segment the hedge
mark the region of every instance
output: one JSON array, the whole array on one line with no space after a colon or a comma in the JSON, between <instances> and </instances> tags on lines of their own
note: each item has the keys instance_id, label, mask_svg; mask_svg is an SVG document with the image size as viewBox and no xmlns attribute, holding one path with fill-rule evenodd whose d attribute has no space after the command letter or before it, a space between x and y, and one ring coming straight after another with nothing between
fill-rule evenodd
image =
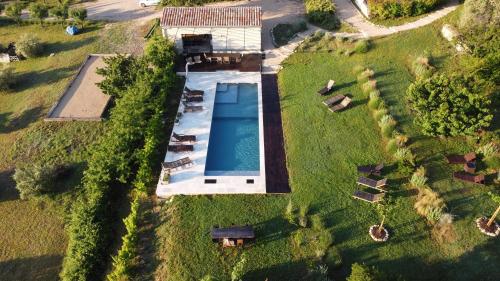
<instances>
[{"instance_id":1,"label":"hedge","mask_svg":"<svg viewBox=\"0 0 500 281\"><path fill-rule=\"evenodd\" d=\"M443 1L441 0L368 0L368 6L370 10L370 17L383 19L392 18L411 16L415 16L423 14L430 11Z\"/></svg>"},{"instance_id":2,"label":"hedge","mask_svg":"<svg viewBox=\"0 0 500 281\"><path fill-rule=\"evenodd\" d=\"M113 189L117 184L129 184L136 166L142 167L148 153L144 153L144 148L150 145L149 131L143 129L158 123L158 115L162 112L157 108L162 108L176 80L171 63L164 67L159 67L148 63L142 64L149 71L141 71L136 80L116 102L116 106L112 110L105 134L97 145L92 149L87 169L84 173L82 194L80 199L74 205L68 228L69 240L67 251L60 276L62 280L100 280L105 267L111 240L110 233L110 222L116 220L111 215L109 206ZM168 52L173 53L173 44L164 41L157 41L168 46ZM143 172L139 172L135 181L141 181ZM143 59L149 62L155 59L146 55ZM122 190L117 192L126 192L126 188Z\"/></svg>"}]
</instances>

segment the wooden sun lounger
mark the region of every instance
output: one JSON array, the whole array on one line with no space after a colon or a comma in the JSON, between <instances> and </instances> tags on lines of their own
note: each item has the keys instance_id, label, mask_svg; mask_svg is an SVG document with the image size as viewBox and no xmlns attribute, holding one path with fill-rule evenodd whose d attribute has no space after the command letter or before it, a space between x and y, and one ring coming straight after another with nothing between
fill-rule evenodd
<instances>
[{"instance_id":1,"label":"wooden sun lounger","mask_svg":"<svg viewBox=\"0 0 500 281\"><path fill-rule=\"evenodd\" d=\"M185 105L184 109L184 113L193 112L198 112L203 111L203 106L199 106Z\"/></svg>"},{"instance_id":2,"label":"wooden sun lounger","mask_svg":"<svg viewBox=\"0 0 500 281\"><path fill-rule=\"evenodd\" d=\"M184 93L192 95L203 95L204 93L204 91L202 90L194 90L190 89L187 87L186 88L185 86Z\"/></svg>"},{"instance_id":3,"label":"wooden sun lounger","mask_svg":"<svg viewBox=\"0 0 500 281\"><path fill-rule=\"evenodd\" d=\"M476 160L476 154L473 152L471 152L464 155L450 155L446 156L447 160L449 164L464 164L470 162L472 162Z\"/></svg>"},{"instance_id":4,"label":"wooden sun lounger","mask_svg":"<svg viewBox=\"0 0 500 281\"><path fill-rule=\"evenodd\" d=\"M183 99L187 102L203 102L203 96L188 96Z\"/></svg>"},{"instance_id":5,"label":"wooden sun lounger","mask_svg":"<svg viewBox=\"0 0 500 281\"><path fill-rule=\"evenodd\" d=\"M326 86L323 88L319 90L318 91L317 93L321 95L325 95L332 90L333 86L334 86L335 82L334 80L329 80Z\"/></svg>"},{"instance_id":6,"label":"wooden sun lounger","mask_svg":"<svg viewBox=\"0 0 500 281\"><path fill-rule=\"evenodd\" d=\"M357 183L357 184L369 187L375 189L385 192L386 190L382 188L385 186L386 186L387 180L386 178L380 180L376 180L365 177L359 177Z\"/></svg>"},{"instance_id":7,"label":"wooden sun lounger","mask_svg":"<svg viewBox=\"0 0 500 281\"><path fill-rule=\"evenodd\" d=\"M179 144L177 145L169 145L168 147L168 151L175 152L183 152L192 151L194 150L194 146L192 145Z\"/></svg>"},{"instance_id":8,"label":"wooden sun lounger","mask_svg":"<svg viewBox=\"0 0 500 281\"><path fill-rule=\"evenodd\" d=\"M454 178L464 181L479 184L485 184L485 176L483 175L477 175L471 174L464 172L454 172L453 175Z\"/></svg>"},{"instance_id":9,"label":"wooden sun lounger","mask_svg":"<svg viewBox=\"0 0 500 281\"><path fill-rule=\"evenodd\" d=\"M170 162L163 162L162 164L162 168L167 171L174 170L178 168L190 166L194 165L193 164L192 160L188 157L186 157Z\"/></svg>"},{"instance_id":10,"label":"wooden sun lounger","mask_svg":"<svg viewBox=\"0 0 500 281\"><path fill-rule=\"evenodd\" d=\"M359 190L358 190L354 192L353 197L353 198L361 200L372 203L376 203L384 199L385 193L374 194Z\"/></svg>"},{"instance_id":11,"label":"wooden sun lounger","mask_svg":"<svg viewBox=\"0 0 500 281\"><path fill-rule=\"evenodd\" d=\"M190 135L178 134L174 132L173 132L172 136L171 141L176 142L195 142L196 140L196 136L194 135Z\"/></svg>"},{"instance_id":12,"label":"wooden sun lounger","mask_svg":"<svg viewBox=\"0 0 500 281\"><path fill-rule=\"evenodd\" d=\"M333 112L339 111L346 108L351 102L351 98L347 97L345 97L341 102L331 107L329 107L329 110Z\"/></svg>"},{"instance_id":13,"label":"wooden sun lounger","mask_svg":"<svg viewBox=\"0 0 500 281\"><path fill-rule=\"evenodd\" d=\"M185 92L184 95L185 98L192 97L199 97L203 98L203 93L199 94L201 93L195 92L196 93L190 92Z\"/></svg>"},{"instance_id":14,"label":"wooden sun lounger","mask_svg":"<svg viewBox=\"0 0 500 281\"><path fill-rule=\"evenodd\" d=\"M323 101L324 102L322 103L329 107L330 107L337 103L341 101L345 98L345 96L341 94L340 94Z\"/></svg>"},{"instance_id":15,"label":"wooden sun lounger","mask_svg":"<svg viewBox=\"0 0 500 281\"><path fill-rule=\"evenodd\" d=\"M383 170L384 165L385 164L381 163L377 165L370 165L358 166L356 170L360 173L371 175L369 174L378 175L378 177L381 173L382 168Z\"/></svg>"}]
</instances>

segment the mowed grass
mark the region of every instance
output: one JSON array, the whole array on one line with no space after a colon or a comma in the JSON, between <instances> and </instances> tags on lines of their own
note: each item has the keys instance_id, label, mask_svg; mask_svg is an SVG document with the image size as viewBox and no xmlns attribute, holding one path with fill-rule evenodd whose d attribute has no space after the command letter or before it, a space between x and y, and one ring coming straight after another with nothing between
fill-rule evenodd
<instances>
[{"instance_id":1,"label":"mowed grass","mask_svg":"<svg viewBox=\"0 0 500 281\"><path fill-rule=\"evenodd\" d=\"M0 160L0 231L2 235L0 242L0 280L57 280L67 243L64 227L65 220L76 194L74 190L80 182L89 148L99 137L104 128L103 124L96 122L53 122L47 123L42 120L52 105L57 100L88 54L100 52L106 53L115 51L114 43L120 39L120 51L127 46L125 29L120 26L111 25L106 27L105 32L101 23L89 24L82 34L70 36L64 32L64 27L59 25L35 25L19 26L0 18L0 41L5 45L10 42L16 42L23 33L35 34L44 44L44 50L41 57L10 64L15 70L18 81L11 91L0 91ZM30 200L20 200L11 177L16 166L36 162L46 163L50 161L68 163L71 170L53 181L57 193Z\"/></svg>"},{"instance_id":2,"label":"mowed grass","mask_svg":"<svg viewBox=\"0 0 500 281\"><path fill-rule=\"evenodd\" d=\"M462 139L441 140L422 136L413 124L413 119L406 106L404 97L407 86L414 80L408 69L412 59L428 50L435 56L435 65L444 70L453 65L453 50L438 34L443 21L430 26L385 38L375 40L371 51L366 54L355 54L349 57L332 53L295 53L284 64L284 68L279 74L279 82L288 167L292 193L284 196L180 196L162 206L157 234L157 278L161 280L198 280L206 274L228 279L232 268L242 252L247 253L248 265L244 280L303 280L307 270L306 266L314 257L298 258L292 245L292 234L296 228L285 221L282 217L289 198L295 206L310 205L312 214L320 214L335 237L335 246L339 248L343 258L342 269L330 271L337 281L347 276L354 261L377 266L392 277L400 276L408 280L497 280L500 276L500 244L480 234L473 222L474 218L491 213L496 206L483 194L493 186L479 187L454 181L450 177L452 168L444 163L444 154L468 151L471 147ZM361 64L374 69L382 96L400 123L399 128L411 137L411 147L417 154L417 160L428 167L432 188L443 196L450 212L455 215L456 241L445 244L438 243L431 234L431 227L414 210L415 195L404 183L409 180L400 174L394 165L388 165L386 172L396 208L386 221L391 237L387 243L374 243L368 235L368 227L379 222L371 204L352 199L351 195L356 188L357 165L389 161L378 128L367 106L367 95L362 93L352 72L353 66ZM254 246L243 249L222 249L210 241L209 230L214 225L227 226L233 224L254 224L258 238ZM332 113L321 103L325 98L315 94L330 79L336 80L337 85L333 94L347 94L354 98L351 107L343 112ZM454 14L446 19L453 20Z\"/></svg>"}]
</instances>

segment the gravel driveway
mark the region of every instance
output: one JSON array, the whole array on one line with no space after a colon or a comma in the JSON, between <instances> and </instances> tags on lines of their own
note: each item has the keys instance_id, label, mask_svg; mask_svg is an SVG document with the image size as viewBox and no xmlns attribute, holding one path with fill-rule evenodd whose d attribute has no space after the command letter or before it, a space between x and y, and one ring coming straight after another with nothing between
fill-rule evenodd
<instances>
[{"instance_id":1,"label":"gravel driveway","mask_svg":"<svg viewBox=\"0 0 500 281\"><path fill-rule=\"evenodd\" d=\"M93 2L85 2L83 5L87 10L89 20L123 21L139 19L146 20L161 16L161 12L155 6L143 8L139 5L139 0L100 0Z\"/></svg>"}]
</instances>

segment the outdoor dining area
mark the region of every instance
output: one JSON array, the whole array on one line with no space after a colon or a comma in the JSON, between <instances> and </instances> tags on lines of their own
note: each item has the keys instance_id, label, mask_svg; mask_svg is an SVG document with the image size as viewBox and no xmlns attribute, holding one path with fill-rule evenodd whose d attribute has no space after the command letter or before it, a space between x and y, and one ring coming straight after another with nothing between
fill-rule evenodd
<instances>
[{"instance_id":1,"label":"outdoor dining area","mask_svg":"<svg viewBox=\"0 0 500 281\"><path fill-rule=\"evenodd\" d=\"M189 63L189 71L198 72L212 72L224 70L230 70L246 72L261 72L262 56L259 54L224 53L190 53L179 56L176 66L177 72L185 71L186 64Z\"/></svg>"}]
</instances>

